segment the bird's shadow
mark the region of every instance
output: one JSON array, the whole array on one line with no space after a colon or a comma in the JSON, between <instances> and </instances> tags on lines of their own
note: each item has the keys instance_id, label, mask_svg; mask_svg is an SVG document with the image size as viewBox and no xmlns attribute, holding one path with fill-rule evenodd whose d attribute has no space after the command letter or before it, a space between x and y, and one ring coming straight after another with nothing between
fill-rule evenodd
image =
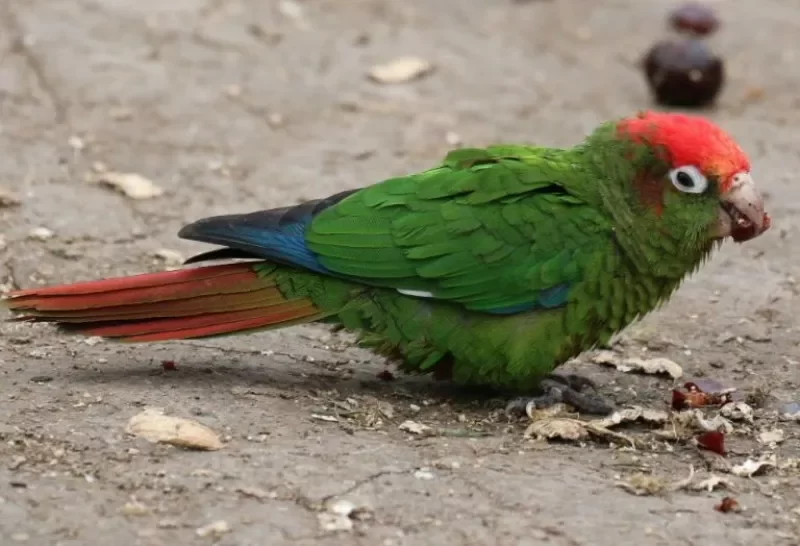
<instances>
[{"instance_id":1,"label":"bird's shadow","mask_svg":"<svg viewBox=\"0 0 800 546\"><path fill-rule=\"evenodd\" d=\"M87 386L124 386L151 389L156 385L189 392L207 391L217 393L221 391L273 389L275 395L285 398L313 397L322 392L334 390L342 396L369 395L380 398L415 400L430 399L448 402L458 406L490 405L494 407L507 397L492 388L458 385L450 381L435 380L429 376L404 375L394 371L388 381L385 373L377 374L374 369L359 370L348 376L327 370L321 365L305 362L303 367L293 368L285 363L268 359L259 365L241 363L241 359L201 358L184 358L173 368L154 357L148 365L138 358L116 357L113 364L95 365L91 367L75 367L60 374L59 381Z\"/></svg>"}]
</instances>

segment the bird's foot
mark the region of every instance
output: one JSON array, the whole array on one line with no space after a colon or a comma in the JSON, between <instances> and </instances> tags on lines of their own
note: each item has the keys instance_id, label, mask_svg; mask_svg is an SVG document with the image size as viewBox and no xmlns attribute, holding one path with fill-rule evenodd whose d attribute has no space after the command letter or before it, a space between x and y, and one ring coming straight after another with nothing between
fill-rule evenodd
<instances>
[{"instance_id":1,"label":"bird's foot","mask_svg":"<svg viewBox=\"0 0 800 546\"><path fill-rule=\"evenodd\" d=\"M539 409L547 408L559 403L565 403L575 408L578 412L599 415L609 415L613 410L613 406L602 397L595 393L583 392L586 387L596 392L596 384L589 379L579 375L571 374L566 375L550 374L539 384L543 394L536 397L523 397L512 400L506 405L506 412L511 415L522 416L527 414L529 405Z\"/></svg>"}]
</instances>

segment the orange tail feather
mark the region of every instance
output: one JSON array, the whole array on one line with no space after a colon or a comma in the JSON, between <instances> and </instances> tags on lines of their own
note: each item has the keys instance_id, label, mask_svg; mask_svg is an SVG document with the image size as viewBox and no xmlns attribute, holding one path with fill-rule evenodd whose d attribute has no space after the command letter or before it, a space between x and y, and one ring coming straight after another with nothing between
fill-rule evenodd
<instances>
[{"instance_id":1,"label":"orange tail feather","mask_svg":"<svg viewBox=\"0 0 800 546\"><path fill-rule=\"evenodd\" d=\"M286 298L277 287L273 277L258 275L252 263L239 263L155 273L16 291L7 294L5 303L16 315L16 320L49 322L71 331L129 341L160 341L207 337L313 321L325 316L308 298Z\"/></svg>"}]
</instances>

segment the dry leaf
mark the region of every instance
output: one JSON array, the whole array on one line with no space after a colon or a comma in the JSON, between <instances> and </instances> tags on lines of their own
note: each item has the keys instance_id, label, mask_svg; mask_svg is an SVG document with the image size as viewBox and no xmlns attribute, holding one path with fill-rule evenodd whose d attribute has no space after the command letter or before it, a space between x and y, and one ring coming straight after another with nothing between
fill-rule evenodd
<instances>
[{"instance_id":1,"label":"dry leaf","mask_svg":"<svg viewBox=\"0 0 800 546\"><path fill-rule=\"evenodd\" d=\"M125 173L109 171L100 173L90 178L90 182L107 186L120 192L129 198L139 200L149 199L160 196L164 193L163 190L150 180L136 173Z\"/></svg>"},{"instance_id":2,"label":"dry leaf","mask_svg":"<svg viewBox=\"0 0 800 546\"><path fill-rule=\"evenodd\" d=\"M551 439L559 439L575 441L587 437L589 433L584 423L578 420L563 418L555 418L553 419L541 419L533 422L529 425L524 434L525 437L531 437Z\"/></svg>"},{"instance_id":3,"label":"dry leaf","mask_svg":"<svg viewBox=\"0 0 800 546\"><path fill-rule=\"evenodd\" d=\"M754 419L754 413L753 408L744 402L734 402L723 405L720 411L721 415L732 420L741 421L752 423Z\"/></svg>"},{"instance_id":4,"label":"dry leaf","mask_svg":"<svg viewBox=\"0 0 800 546\"><path fill-rule=\"evenodd\" d=\"M561 416L566 415L570 413L568 406L562 403L558 403L542 408L536 408L535 403L529 402L526 406L526 412L529 418L533 421L552 419Z\"/></svg>"},{"instance_id":5,"label":"dry leaf","mask_svg":"<svg viewBox=\"0 0 800 546\"><path fill-rule=\"evenodd\" d=\"M339 420L336 416L320 414L311 414L311 418L315 420L323 421L328 422L338 422Z\"/></svg>"},{"instance_id":6,"label":"dry leaf","mask_svg":"<svg viewBox=\"0 0 800 546\"><path fill-rule=\"evenodd\" d=\"M732 467L731 471L734 475L742 477L750 477L768 468L776 466L776 458L773 454L770 458L758 460L748 459L743 463Z\"/></svg>"},{"instance_id":7,"label":"dry leaf","mask_svg":"<svg viewBox=\"0 0 800 546\"><path fill-rule=\"evenodd\" d=\"M621 361L621 357L613 351L609 350L599 350L591 359L593 363L600 365L608 365L615 366Z\"/></svg>"},{"instance_id":8,"label":"dry leaf","mask_svg":"<svg viewBox=\"0 0 800 546\"><path fill-rule=\"evenodd\" d=\"M707 420L698 409L698 412L695 414L697 426L703 430L708 431L718 431L727 434L734 432L734 425L729 421L720 415L714 417Z\"/></svg>"},{"instance_id":9,"label":"dry leaf","mask_svg":"<svg viewBox=\"0 0 800 546\"><path fill-rule=\"evenodd\" d=\"M206 450L216 450L221 449L223 445L218 435L211 429L199 423L186 419L164 415L160 410L152 409L147 409L131 418L126 428L126 432L146 439L151 442L164 443L189 449Z\"/></svg>"},{"instance_id":10,"label":"dry leaf","mask_svg":"<svg viewBox=\"0 0 800 546\"><path fill-rule=\"evenodd\" d=\"M617 482L617 486L621 487L630 493L637 496L649 496L659 495L687 488L692 482L695 473L694 468L690 466L689 477L672 482L669 482L658 477L641 473L634 474L626 481Z\"/></svg>"},{"instance_id":11,"label":"dry leaf","mask_svg":"<svg viewBox=\"0 0 800 546\"><path fill-rule=\"evenodd\" d=\"M255 487L240 487L235 490L244 496L249 497L255 498L259 500L263 500L270 497L270 494L262 489Z\"/></svg>"},{"instance_id":12,"label":"dry leaf","mask_svg":"<svg viewBox=\"0 0 800 546\"><path fill-rule=\"evenodd\" d=\"M711 476L699 482L693 483L688 487L695 491L703 491L712 492L718 487L723 487L727 489L734 489L730 481L718 476L712 474Z\"/></svg>"},{"instance_id":13,"label":"dry leaf","mask_svg":"<svg viewBox=\"0 0 800 546\"><path fill-rule=\"evenodd\" d=\"M616 358L610 358L610 355L598 355L593 360L595 363L612 366L620 371L630 373L659 374L663 374L668 375L673 378L679 378L683 373L682 367L670 359L664 358L643 359L637 358L627 358L623 360Z\"/></svg>"},{"instance_id":14,"label":"dry leaf","mask_svg":"<svg viewBox=\"0 0 800 546\"><path fill-rule=\"evenodd\" d=\"M403 431L418 435L431 435L435 432L432 428L424 424L420 423L410 420L406 420L397 427Z\"/></svg>"},{"instance_id":15,"label":"dry leaf","mask_svg":"<svg viewBox=\"0 0 800 546\"><path fill-rule=\"evenodd\" d=\"M704 431L717 431L729 434L734 431L734 427L732 423L720 415L717 415L711 418L706 418L703 412L698 408L693 410L673 414L673 419L675 423L684 427L698 429Z\"/></svg>"},{"instance_id":16,"label":"dry leaf","mask_svg":"<svg viewBox=\"0 0 800 546\"><path fill-rule=\"evenodd\" d=\"M670 490L666 481L654 476L650 476L642 473L637 473L624 482L618 482L617 485L632 494L637 496L660 495Z\"/></svg>"},{"instance_id":17,"label":"dry leaf","mask_svg":"<svg viewBox=\"0 0 800 546\"><path fill-rule=\"evenodd\" d=\"M664 423L668 421L669 416L666 411L644 408L636 406L616 411L609 416L598 420L594 420L590 423L602 427L607 428L626 423L631 423L639 420L650 423Z\"/></svg>"},{"instance_id":18,"label":"dry leaf","mask_svg":"<svg viewBox=\"0 0 800 546\"><path fill-rule=\"evenodd\" d=\"M706 419L702 411L698 409L694 409L681 412L672 413L669 421L663 429L654 431L653 434L660 438L672 440L687 440L694 437L698 431L718 431L726 433L731 433L734 429L733 425L726 419L718 415L711 419Z\"/></svg>"},{"instance_id":19,"label":"dry leaf","mask_svg":"<svg viewBox=\"0 0 800 546\"><path fill-rule=\"evenodd\" d=\"M379 83L386 84L397 84L419 79L429 74L434 70L434 66L428 61L417 57L409 56L399 57L387 63L373 66L370 70L368 75L373 80Z\"/></svg>"}]
</instances>

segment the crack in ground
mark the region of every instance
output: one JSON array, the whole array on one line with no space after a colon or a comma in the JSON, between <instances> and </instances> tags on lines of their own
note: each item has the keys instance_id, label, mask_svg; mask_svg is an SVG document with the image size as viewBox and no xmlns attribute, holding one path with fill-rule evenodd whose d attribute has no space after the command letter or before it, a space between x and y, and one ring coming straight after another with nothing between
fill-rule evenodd
<instances>
[{"instance_id":1,"label":"crack in ground","mask_svg":"<svg viewBox=\"0 0 800 546\"><path fill-rule=\"evenodd\" d=\"M352 493L360 488L388 475L403 475L408 474L413 470L381 470L357 481L351 486L339 492L329 494L319 499L314 499L303 493L299 490L295 490L294 497L294 503L310 512L317 513L324 511L326 509L325 505L334 498L341 497Z\"/></svg>"}]
</instances>

